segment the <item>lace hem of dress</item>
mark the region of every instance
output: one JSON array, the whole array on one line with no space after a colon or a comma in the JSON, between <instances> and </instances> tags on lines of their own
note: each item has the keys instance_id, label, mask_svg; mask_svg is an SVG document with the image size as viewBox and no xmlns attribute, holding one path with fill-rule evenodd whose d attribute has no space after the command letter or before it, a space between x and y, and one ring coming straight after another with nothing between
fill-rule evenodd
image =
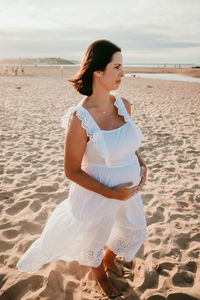
<instances>
[{"instance_id":1,"label":"lace hem of dress","mask_svg":"<svg viewBox=\"0 0 200 300\"><path fill-rule=\"evenodd\" d=\"M48 260L48 256L45 255L42 251L40 245L40 238L36 240L33 243L19 260L16 266L20 272L25 272L29 274L32 274L36 272L45 264L49 262Z\"/></svg>"},{"instance_id":2,"label":"lace hem of dress","mask_svg":"<svg viewBox=\"0 0 200 300\"><path fill-rule=\"evenodd\" d=\"M78 260L80 264L83 264L87 266L94 267L96 268L97 267L102 263L104 249L102 248L99 250L84 250L80 258L77 258L77 262Z\"/></svg>"},{"instance_id":3,"label":"lace hem of dress","mask_svg":"<svg viewBox=\"0 0 200 300\"><path fill-rule=\"evenodd\" d=\"M37 253L37 256L33 255L33 251L31 251L31 255L30 256L26 254L24 254L26 255L21 257L16 266L20 272L25 272L29 274L33 274L39 270L44 264L62 259L63 259L63 257L59 258L60 257L48 258L45 256L40 252ZM73 261L73 260L77 261L81 264L92 267L97 267L101 264L103 257L103 253L104 249L102 248L99 250L84 250L80 257L73 257L68 261Z\"/></svg>"},{"instance_id":4,"label":"lace hem of dress","mask_svg":"<svg viewBox=\"0 0 200 300\"><path fill-rule=\"evenodd\" d=\"M131 236L129 233L127 237L124 237L126 236L121 237L117 235L113 237L112 238L110 242L108 242L107 246L117 255L124 257L126 261L131 261L139 249L146 238L146 228L141 228L143 229L133 230Z\"/></svg>"}]
</instances>

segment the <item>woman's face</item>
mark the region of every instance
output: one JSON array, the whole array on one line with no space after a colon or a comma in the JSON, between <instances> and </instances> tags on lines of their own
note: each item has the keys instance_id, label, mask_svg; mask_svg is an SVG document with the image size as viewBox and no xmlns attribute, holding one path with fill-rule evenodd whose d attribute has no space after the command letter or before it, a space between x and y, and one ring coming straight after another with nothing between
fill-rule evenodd
<instances>
[{"instance_id":1,"label":"woman's face","mask_svg":"<svg viewBox=\"0 0 200 300\"><path fill-rule=\"evenodd\" d=\"M101 72L101 78L100 76L101 82L105 89L109 90L112 90L118 89L119 86L122 78L124 76L124 72L122 66L122 57L121 52L117 52L113 54L111 62L107 64L106 68L105 70Z\"/></svg>"}]
</instances>

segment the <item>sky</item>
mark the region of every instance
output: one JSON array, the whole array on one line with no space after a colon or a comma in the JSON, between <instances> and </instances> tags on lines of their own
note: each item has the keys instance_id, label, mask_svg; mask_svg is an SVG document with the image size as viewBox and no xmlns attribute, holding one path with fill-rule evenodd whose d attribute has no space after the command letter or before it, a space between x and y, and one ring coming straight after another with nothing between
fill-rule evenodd
<instances>
[{"instance_id":1,"label":"sky","mask_svg":"<svg viewBox=\"0 0 200 300\"><path fill-rule=\"evenodd\" d=\"M45 57L61 57L66 59L80 61L85 51L89 44L98 39L107 39L121 47L124 64L133 63L187 63L200 64L200 0L56 0L0 0L0 58L9 58L30 57L34 58Z\"/></svg>"}]
</instances>

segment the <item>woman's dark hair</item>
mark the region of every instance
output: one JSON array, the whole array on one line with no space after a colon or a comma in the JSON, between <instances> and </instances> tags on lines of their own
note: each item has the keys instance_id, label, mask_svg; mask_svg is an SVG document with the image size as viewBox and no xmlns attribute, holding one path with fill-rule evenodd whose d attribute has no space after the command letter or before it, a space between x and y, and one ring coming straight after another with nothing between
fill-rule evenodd
<instances>
[{"instance_id":1,"label":"woman's dark hair","mask_svg":"<svg viewBox=\"0 0 200 300\"><path fill-rule=\"evenodd\" d=\"M106 67L106 66L112 59L112 55L116 52L121 52L121 50L118 46L107 40L96 40L88 46L84 55L81 62L80 68L77 74L74 78L68 80L68 81L73 83L73 87L81 94L89 96L92 95L93 91L92 92L93 72L96 71L104 71Z\"/></svg>"}]
</instances>

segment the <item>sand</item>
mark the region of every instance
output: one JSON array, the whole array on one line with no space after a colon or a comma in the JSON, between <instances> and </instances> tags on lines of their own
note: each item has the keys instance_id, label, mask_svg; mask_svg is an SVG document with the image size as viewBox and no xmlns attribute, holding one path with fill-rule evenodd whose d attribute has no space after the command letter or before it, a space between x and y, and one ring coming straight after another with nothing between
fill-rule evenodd
<instances>
[{"instance_id":1,"label":"sand","mask_svg":"<svg viewBox=\"0 0 200 300\"><path fill-rule=\"evenodd\" d=\"M63 163L64 145L64 131L60 126L60 118L70 106L78 103L82 98L66 80L75 73L77 67L65 68L62 79L59 67L34 67L25 69L25 76L0 76L1 107L0 112L1 129L0 168L0 206L1 210L0 229L0 300L82 300L107 299L100 294L97 285L91 276L89 267L81 266L76 262L69 263L61 261L44 265L37 273L30 275L18 271L15 264L35 239L39 237L48 218L55 207L68 196L69 182L64 173ZM145 137L139 152L148 167L148 180L142 191L142 196L148 227L148 236L131 263L126 263L122 258L118 258L119 263L123 266L125 273L123 280L111 274L113 280L124 294L116 299L136 300L183 300L200 299L200 265L199 261L200 243L200 117L200 83L195 83L159 80L124 77L118 92L132 103L132 112L134 121L141 129Z\"/></svg>"}]
</instances>

